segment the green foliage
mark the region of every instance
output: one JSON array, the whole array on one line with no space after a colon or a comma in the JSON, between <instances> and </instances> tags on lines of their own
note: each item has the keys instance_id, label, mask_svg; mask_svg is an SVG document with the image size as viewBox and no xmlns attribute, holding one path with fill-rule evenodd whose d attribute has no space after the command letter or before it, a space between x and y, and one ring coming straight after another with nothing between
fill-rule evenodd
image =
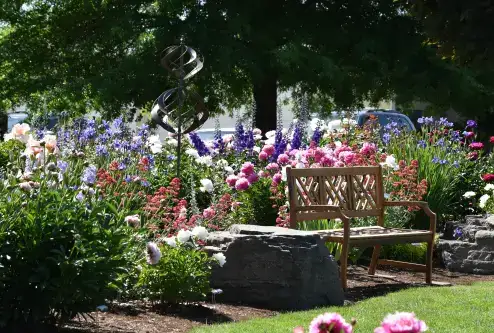
<instances>
[{"instance_id":1,"label":"green foliage","mask_svg":"<svg viewBox=\"0 0 494 333\"><path fill-rule=\"evenodd\" d=\"M238 199L241 203L237 211L237 213L241 223L271 226L275 225L278 212L277 208L272 206L277 203L271 199L272 195L271 190L270 192L271 179L260 179L259 181L251 186L248 191L238 193Z\"/></svg>"},{"instance_id":2,"label":"green foliage","mask_svg":"<svg viewBox=\"0 0 494 333\"><path fill-rule=\"evenodd\" d=\"M98 306L115 297L119 289L118 275L125 272L131 265L126 254L133 249L133 242L128 229L121 220L113 214L114 208L99 200L89 204L78 202L71 196L48 188L42 183L40 188L27 193L16 187L0 187L0 292L2 296L0 302L0 326L6 326L9 332L17 330L24 332L43 323L53 324L57 321L64 321L72 318L76 315L91 312Z\"/></svg>"},{"instance_id":3,"label":"green foliage","mask_svg":"<svg viewBox=\"0 0 494 333\"><path fill-rule=\"evenodd\" d=\"M8 140L10 141L0 142L0 171L5 168L6 168L9 162L17 160L25 147L23 143L17 140Z\"/></svg>"},{"instance_id":4,"label":"green foliage","mask_svg":"<svg viewBox=\"0 0 494 333\"><path fill-rule=\"evenodd\" d=\"M468 151L467 148L461 146L459 142L452 139L451 134L443 135L442 129L429 128L425 125L422 130L417 132L404 132L397 136L393 136L386 148L386 153L394 155L397 161L401 160L410 161L414 160L418 161L418 179L425 179L428 184L428 189L427 194L423 199L428 202L431 210L437 213L440 223L449 217L458 199L456 194L464 192L462 178L462 173L466 170L474 168L475 162L468 160L467 155ZM421 214L417 214L417 218L414 222L413 228L428 228L428 222Z\"/></svg>"},{"instance_id":5,"label":"green foliage","mask_svg":"<svg viewBox=\"0 0 494 333\"><path fill-rule=\"evenodd\" d=\"M179 245L176 247L165 246L161 248L162 255L160 261L155 265L144 265L139 278L138 286L141 290L142 295L154 301L158 301L162 303L176 303L186 301L196 301L204 299L208 292L210 291L209 280L214 259L208 256L206 252L185 246L187 245Z\"/></svg>"},{"instance_id":6,"label":"green foliage","mask_svg":"<svg viewBox=\"0 0 494 333\"><path fill-rule=\"evenodd\" d=\"M381 257L392 260L402 261L416 263L420 264L424 264L426 260L427 248L427 243L419 243L417 244L404 244L386 245L381 248Z\"/></svg>"}]
</instances>

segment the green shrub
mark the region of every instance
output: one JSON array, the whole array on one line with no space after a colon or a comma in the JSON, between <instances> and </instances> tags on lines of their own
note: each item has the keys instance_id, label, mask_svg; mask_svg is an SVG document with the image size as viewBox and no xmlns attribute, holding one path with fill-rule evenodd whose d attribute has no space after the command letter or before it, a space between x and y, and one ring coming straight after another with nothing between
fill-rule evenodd
<instances>
[{"instance_id":1,"label":"green shrub","mask_svg":"<svg viewBox=\"0 0 494 333\"><path fill-rule=\"evenodd\" d=\"M251 186L248 191L238 193L238 200L242 203L239 208L237 213L239 217L240 223L261 225L266 226L272 226L276 225L276 219L278 216L278 208L272 206L278 204L285 204L281 202L272 200L273 195L270 190L271 184L271 179L260 179L259 181Z\"/></svg>"},{"instance_id":2,"label":"green shrub","mask_svg":"<svg viewBox=\"0 0 494 333\"><path fill-rule=\"evenodd\" d=\"M21 142L17 140L8 140L10 141L0 142L0 171L5 170L9 162L13 161L18 159L20 155L25 148L25 145Z\"/></svg>"},{"instance_id":3,"label":"green shrub","mask_svg":"<svg viewBox=\"0 0 494 333\"><path fill-rule=\"evenodd\" d=\"M141 294L148 299L162 303L176 303L186 301L196 301L204 299L210 290L209 279L211 273L212 265L215 260L205 252L183 245L178 245L174 247L166 245L160 248L161 254L161 258L157 264L153 265L144 264L139 279L138 286L141 290Z\"/></svg>"},{"instance_id":4,"label":"green shrub","mask_svg":"<svg viewBox=\"0 0 494 333\"><path fill-rule=\"evenodd\" d=\"M115 297L119 288L118 275L126 271L132 265L127 254L134 249L128 229L116 215L116 210L104 201L80 202L74 199L73 193L47 189L45 185L32 183L34 189L23 191L18 187L0 188L0 296L0 327L5 327L8 332L28 332L43 324L52 324L70 319L77 315L94 311L96 307Z\"/></svg>"},{"instance_id":5,"label":"green shrub","mask_svg":"<svg viewBox=\"0 0 494 333\"><path fill-rule=\"evenodd\" d=\"M386 245L382 247L381 252L381 257L386 259L393 260L424 264L426 259L427 249L427 243L418 243L416 244L402 244Z\"/></svg>"}]
</instances>

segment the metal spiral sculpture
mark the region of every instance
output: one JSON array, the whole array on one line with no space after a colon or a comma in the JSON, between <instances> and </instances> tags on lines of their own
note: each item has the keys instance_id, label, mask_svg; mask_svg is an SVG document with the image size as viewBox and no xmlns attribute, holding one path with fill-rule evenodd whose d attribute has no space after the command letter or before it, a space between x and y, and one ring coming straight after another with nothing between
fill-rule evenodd
<instances>
[{"instance_id":1,"label":"metal spiral sculpture","mask_svg":"<svg viewBox=\"0 0 494 333\"><path fill-rule=\"evenodd\" d=\"M180 170L180 153L181 139L182 135L193 131L203 125L208 118L209 113L202 98L198 93L191 89L187 89L184 82L197 74L203 67L203 63L194 49L184 45L167 47L162 53L161 65L171 74L178 79L179 83L178 87L167 90L160 95L153 104L151 115L153 121L169 132L176 134L178 142L177 151L177 177L179 176Z\"/></svg>"}]
</instances>

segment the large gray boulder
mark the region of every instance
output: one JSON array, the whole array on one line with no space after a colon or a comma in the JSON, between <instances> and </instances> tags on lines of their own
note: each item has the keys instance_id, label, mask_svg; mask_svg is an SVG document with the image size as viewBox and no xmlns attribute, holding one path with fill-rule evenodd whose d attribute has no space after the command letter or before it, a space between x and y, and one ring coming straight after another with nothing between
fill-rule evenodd
<instances>
[{"instance_id":1,"label":"large gray boulder","mask_svg":"<svg viewBox=\"0 0 494 333\"><path fill-rule=\"evenodd\" d=\"M235 302L267 308L282 310L297 310L332 305L344 305L344 294L340 282L338 265L333 259L320 237L314 232L306 232L283 228L246 225L233 225L229 231L213 233L209 236L207 250L211 252L224 252L227 262L222 268L217 267L213 269L211 280L212 287L222 289L223 293L217 297L217 301Z\"/></svg>"}]
</instances>

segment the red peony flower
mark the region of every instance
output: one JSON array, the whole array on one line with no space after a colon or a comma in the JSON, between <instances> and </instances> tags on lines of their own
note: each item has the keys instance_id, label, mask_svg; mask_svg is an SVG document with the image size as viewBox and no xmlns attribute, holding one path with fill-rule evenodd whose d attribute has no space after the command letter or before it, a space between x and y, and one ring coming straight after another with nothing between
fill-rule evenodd
<instances>
[{"instance_id":1,"label":"red peony flower","mask_svg":"<svg viewBox=\"0 0 494 333\"><path fill-rule=\"evenodd\" d=\"M482 176L482 179L486 182L493 182L494 180L494 174L488 173L490 174L486 174Z\"/></svg>"},{"instance_id":2,"label":"red peony flower","mask_svg":"<svg viewBox=\"0 0 494 333\"><path fill-rule=\"evenodd\" d=\"M491 136L489 140L490 143L493 144L494 144L494 136Z\"/></svg>"}]
</instances>

